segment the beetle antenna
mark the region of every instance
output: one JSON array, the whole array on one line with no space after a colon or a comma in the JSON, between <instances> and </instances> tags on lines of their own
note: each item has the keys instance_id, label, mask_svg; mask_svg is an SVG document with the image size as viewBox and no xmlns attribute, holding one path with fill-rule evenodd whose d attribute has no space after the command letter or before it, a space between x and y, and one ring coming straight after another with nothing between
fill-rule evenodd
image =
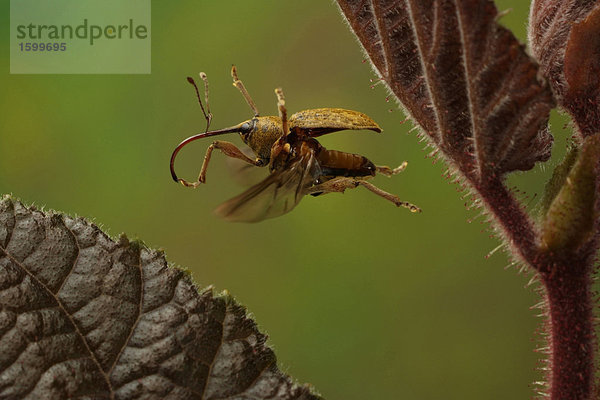
<instances>
[{"instance_id":1,"label":"beetle antenna","mask_svg":"<svg viewBox=\"0 0 600 400\"><path fill-rule=\"evenodd\" d=\"M245 99L247 103L254 113L255 118L259 116L258 110L254 102L242 82L238 77L237 72L235 65L232 65L231 73L233 80L233 84L241 93Z\"/></svg>"},{"instance_id":2,"label":"beetle antenna","mask_svg":"<svg viewBox=\"0 0 600 400\"><path fill-rule=\"evenodd\" d=\"M282 136L285 137L288 133L288 128L287 111L285 105L285 99L282 88L276 88L275 91L278 101L279 116L280 116L282 123L282 129L283 133Z\"/></svg>"},{"instance_id":3,"label":"beetle antenna","mask_svg":"<svg viewBox=\"0 0 600 400\"><path fill-rule=\"evenodd\" d=\"M204 84L205 101L207 114L208 114L208 124L209 126L212 119L212 113L210 112L209 99L209 89L207 75L203 72L199 72L199 77L203 80ZM208 131L208 126L207 126L206 130Z\"/></svg>"},{"instance_id":4,"label":"beetle antenna","mask_svg":"<svg viewBox=\"0 0 600 400\"><path fill-rule=\"evenodd\" d=\"M170 170L172 178L176 182L181 182L185 180L178 178L176 174L174 169L174 165L175 159L178 153L184 146L193 141L207 137L229 133L235 132L239 132L239 125L219 130L202 133L191 136L181 142L174 150L171 157L170 162Z\"/></svg>"},{"instance_id":5,"label":"beetle antenna","mask_svg":"<svg viewBox=\"0 0 600 400\"><path fill-rule=\"evenodd\" d=\"M200 72L200 77L204 82L206 108L206 111L200 97L199 90L193 78L187 76L187 81L194 87L199 104L203 114L207 122L206 129L207 133L209 128L212 120L212 115L210 112L208 101L208 83L206 74L204 72Z\"/></svg>"}]
</instances>

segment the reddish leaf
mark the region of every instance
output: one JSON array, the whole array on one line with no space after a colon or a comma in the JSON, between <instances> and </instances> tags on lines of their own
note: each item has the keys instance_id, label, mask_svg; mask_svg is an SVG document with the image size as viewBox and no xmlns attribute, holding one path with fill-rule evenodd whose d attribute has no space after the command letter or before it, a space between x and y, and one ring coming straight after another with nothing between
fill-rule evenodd
<instances>
[{"instance_id":1,"label":"reddish leaf","mask_svg":"<svg viewBox=\"0 0 600 400\"><path fill-rule=\"evenodd\" d=\"M583 136L600 132L600 3L596 0L534 0L531 7L529 31L529 41L535 55L538 59L546 76L548 76L559 103L572 115Z\"/></svg>"},{"instance_id":2,"label":"reddish leaf","mask_svg":"<svg viewBox=\"0 0 600 400\"><path fill-rule=\"evenodd\" d=\"M98 228L83 219L37 211L7 197L0 201L0 350L0 399L65 399L69 398L104 399L319 399L305 386L299 387L277 369L275 355L265 344L266 336L258 331L254 322L246 316L245 309L226 296L214 296L210 288L199 293L186 272L168 265L163 255L123 238L115 243Z\"/></svg>"},{"instance_id":3,"label":"reddish leaf","mask_svg":"<svg viewBox=\"0 0 600 400\"><path fill-rule=\"evenodd\" d=\"M496 23L497 12L493 2L486 0L337 0L343 13L371 59L377 72L420 125L436 146L475 184L491 176L498 176L510 171L531 169L536 161L544 161L549 158L552 139L545 129L549 112L553 105L552 95L545 83L539 80L537 67L511 33Z\"/></svg>"}]
</instances>

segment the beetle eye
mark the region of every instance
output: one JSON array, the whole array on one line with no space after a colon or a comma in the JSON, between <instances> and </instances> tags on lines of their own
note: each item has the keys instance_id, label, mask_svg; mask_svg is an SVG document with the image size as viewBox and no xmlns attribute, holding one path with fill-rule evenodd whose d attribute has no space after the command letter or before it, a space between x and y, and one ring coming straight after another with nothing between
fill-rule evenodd
<instances>
[{"instance_id":1,"label":"beetle eye","mask_svg":"<svg viewBox=\"0 0 600 400\"><path fill-rule=\"evenodd\" d=\"M246 123L242 124L239 130L241 134L246 134L250 132L251 128L250 124L247 121Z\"/></svg>"}]
</instances>

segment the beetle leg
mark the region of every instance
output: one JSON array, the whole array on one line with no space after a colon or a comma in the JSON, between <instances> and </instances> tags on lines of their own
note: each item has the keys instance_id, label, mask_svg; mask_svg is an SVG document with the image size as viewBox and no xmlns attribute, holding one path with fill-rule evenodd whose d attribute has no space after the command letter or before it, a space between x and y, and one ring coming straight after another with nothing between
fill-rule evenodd
<instances>
[{"instance_id":1,"label":"beetle leg","mask_svg":"<svg viewBox=\"0 0 600 400\"><path fill-rule=\"evenodd\" d=\"M233 80L233 85L240 91L247 103L254 113L254 116L258 118L259 114L257 107L242 82L238 77L237 72L235 65L234 64L232 67L231 73Z\"/></svg>"},{"instance_id":2,"label":"beetle leg","mask_svg":"<svg viewBox=\"0 0 600 400\"><path fill-rule=\"evenodd\" d=\"M283 136L286 136L288 133L288 128L287 111L285 105L285 99L282 88L276 88L275 91L278 100L279 118L280 116L282 122L282 126Z\"/></svg>"},{"instance_id":3,"label":"beetle leg","mask_svg":"<svg viewBox=\"0 0 600 400\"><path fill-rule=\"evenodd\" d=\"M357 179L346 177L338 177L327 181L323 183L318 184L309 188L306 194L310 194L314 196L326 193L334 192L343 193L347 189L351 189L356 188L359 184Z\"/></svg>"},{"instance_id":4,"label":"beetle leg","mask_svg":"<svg viewBox=\"0 0 600 400\"><path fill-rule=\"evenodd\" d=\"M205 155L199 176L197 182L189 182L183 179L178 179L185 187L197 187L201 184L206 182L206 171L211 158L212 153L214 149L218 149L224 154L229 157L236 158L255 166L263 166L264 164L262 160L258 158L254 160L245 155L243 152L232 143L218 140L212 143L208 148Z\"/></svg>"},{"instance_id":5,"label":"beetle leg","mask_svg":"<svg viewBox=\"0 0 600 400\"><path fill-rule=\"evenodd\" d=\"M375 194L393 203L398 207L402 206L409 209L413 213L421 212L422 210L418 207L408 202L403 201L397 196L387 192L381 189L367 181L359 180L358 182L359 184Z\"/></svg>"},{"instance_id":6,"label":"beetle leg","mask_svg":"<svg viewBox=\"0 0 600 400\"><path fill-rule=\"evenodd\" d=\"M363 186L370 191L375 194L397 205L395 206L408 208L412 212L421 212L420 208L410 203L403 201L397 196L387 192L364 180L347 177L338 177L318 185L316 185L310 188L307 193L315 196L323 193L336 192L342 193L347 189L355 188L359 186Z\"/></svg>"},{"instance_id":7,"label":"beetle leg","mask_svg":"<svg viewBox=\"0 0 600 400\"><path fill-rule=\"evenodd\" d=\"M407 166L407 162L405 160L401 165L393 169L387 166L376 166L376 171L385 176L390 177L399 173L403 171Z\"/></svg>"}]
</instances>

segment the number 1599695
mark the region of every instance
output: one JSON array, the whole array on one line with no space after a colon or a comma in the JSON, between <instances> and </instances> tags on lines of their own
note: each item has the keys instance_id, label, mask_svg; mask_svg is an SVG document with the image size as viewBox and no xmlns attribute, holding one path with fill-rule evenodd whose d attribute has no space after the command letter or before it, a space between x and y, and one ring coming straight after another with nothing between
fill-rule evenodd
<instances>
[{"instance_id":1,"label":"number 1599695","mask_svg":"<svg viewBox=\"0 0 600 400\"><path fill-rule=\"evenodd\" d=\"M20 51L29 52L34 52L55 51L55 52L62 51L66 51L67 49L66 43L54 43L20 42L19 45Z\"/></svg>"}]
</instances>

